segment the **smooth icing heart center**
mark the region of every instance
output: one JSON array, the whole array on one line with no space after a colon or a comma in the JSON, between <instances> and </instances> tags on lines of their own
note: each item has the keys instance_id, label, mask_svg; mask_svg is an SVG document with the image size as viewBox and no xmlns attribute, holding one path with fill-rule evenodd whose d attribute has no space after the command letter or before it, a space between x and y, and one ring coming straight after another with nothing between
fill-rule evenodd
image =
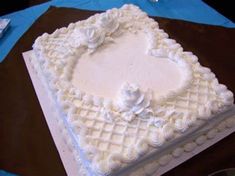
<instances>
[{"instance_id":1,"label":"smooth icing heart center","mask_svg":"<svg viewBox=\"0 0 235 176\"><path fill-rule=\"evenodd\" d=\"M112 99L114 99L122 84L125 82L133 83L139 86L141 90L145 91L149 89L153 91L155 97L166 95L168 92L178 88L182 83L184 74L182 69L178 65L178 64L167 58L159 58L146 54L148 42L145 32L139 31L138 33L134 34L127 32L118 37L115 38L114 42L105 44L99 47L94 53L90 54L87 52L82 55L78 60L77 64L74 69L72 82L75 86L89 94L96 96Z\"/></svg>"}]
</instances>

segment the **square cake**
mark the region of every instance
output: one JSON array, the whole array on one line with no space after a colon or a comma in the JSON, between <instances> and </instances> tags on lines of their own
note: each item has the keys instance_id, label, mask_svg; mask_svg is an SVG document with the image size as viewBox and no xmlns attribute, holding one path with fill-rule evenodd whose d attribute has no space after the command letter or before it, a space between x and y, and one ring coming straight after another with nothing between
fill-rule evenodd
<instances>
[{"instance_id":1,"label":"square cake","mask_svg":"<svg viewBox=\"0 0 235 176\"><path fill-rule=\"evenodd\" d=\"M168 34L158 27L158 23L149 17L137 7L133 5L125 5L119 9L114 8L103 13L94 15L85 20L72 23L68 26L57 30L51 34L46 33L37 38L33 46L33 56L31 62L39 77L60 114L58 121L61 127L66 129L64 135L68 142L78 163L84 167L84 172L80 175L136 175L134 167L143 167L144 171L138 172L138 175L150 175L160 167L166 165L169 161L185 152L190 152L209 139L215 137L217 133L235 125L235 119L230 117L235 114L233 103L233 94L226 86L219 83L214 73L208 68L201 66L197 57L191 52L184 51L180 44L169 38Z\"/></svg>"}]
</instances>

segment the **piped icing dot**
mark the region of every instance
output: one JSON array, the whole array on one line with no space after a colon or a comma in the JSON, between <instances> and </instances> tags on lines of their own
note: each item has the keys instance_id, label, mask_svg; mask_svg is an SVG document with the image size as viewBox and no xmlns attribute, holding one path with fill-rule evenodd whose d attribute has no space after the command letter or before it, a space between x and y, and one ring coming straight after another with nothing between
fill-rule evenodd
<instances>
[{"instance_id":1,"label":"piped icing dot","mask_svg":"<svg viewBox=\"0 0 235 176\"><path fill-rule=\"evenodd\" d=\"M198 112L199 118L204 119L209 119L211 116L211 111L208 107L202 106L201 105L198 109Z\"/></svg>"},{"instance_id":2,"label":"piped icing dot","mask_svg":"<svg viewBox=\"0 0 235 176\"><path fill-rule=\"evenodd\" d=\"M181 119L177 119L175 122L175 126L176 130L180 131L181 132L185 132L188 128L189 127L187 123Z\"/></svg>"},{"instance_id":3,"label":"piped icing dot","mask_svg":"<svg viewBox=\"0 0 235 176\"><path fill-rule=\"evenodd\" d=\"M136 147L136 151L137 151L139 155L141 155L145 154L148 150L148 144L146 140L147 139L141 139L137 142Z\"/></svg>"},{"instance_id":4,"label":"piped icing dot","mask_svg":"<svg viewBox=\"0 0 235 176\"><path fill-rule=\"evenodd\" d=\"M166 140L169 140L173 138L174 136L174 126L170 124L166 124L166 126L165 124L161 130L161 134L164 136Z\"/></svg>"},{"instance_id":5,"label":"piped icing dot","mask_svg":"<svg viewBox=\"0 0 235 176\"><path fill-rule=\"evenodd\" d=\"M229 129L230 128L235 126L235 121L234 117L232 118L228 118L230 119L226 120L226 125Z\"/></svg>"},{"instance_id":6,"label":"piped icing dot","mask_svg":"<svg viewBox=\"0 0 235 176\"><path fill-rule=\"evenodd\" d=\"M154 173L154 172L158 170L159 166L160 165L156 162L153 162L153 161L149 163L144 166L144 170L146 174L150 175Z\"/></svg>"},{"instance_id":7,"label":"piped icing dot","mask_svg":"<svg viewBox=\"0 0 235 176\"><path fill-rule=\"evenodd\" d=\"M91 95L87 95L87 94L83 96L83 100L85 104L89 105L89 104L93 103L93 96Z\"/></svg>"},{"instance_id":8,"label":"piped icing dot","mask_svg":"<svg viewBox=\"0 0 235 176\"><path fill-rule=\"evenodd\" d=\"M168 154L163 156L158 160L160 161L158 161L161 166L163 166L167 164L171 161L172 157L172 155Z\"/></svg>"},{"instance_id":9,"label":"piped icing dot","mask_svg":"<svg viewBox=\"0 0 235 176\"><path fill-rule=\"evenodd\" d=\"M99 22L99 25L109 34L113 33L119 26L119 24L117 20L115 18L111 13L104 13L102 14L101 14Z\"/></svg>"},{"instance_id":10,"label":"piped icing dot","mask_svg":"<svg viewBox=\"0 0 235 176\"><path fill-rule=\"evenodd\" d=\"M184 151L189 152L190 152L195 149L196 145L194 142L191 142L185 145L184 146Z\"/></svg>"},{"instance_id":11,"label":"piped icing dot","mask_svg":"<svg viewBox=\"0 0 235 176\"><path fill-rule=\"evenodd\" d=\"M164 136L159 133L155 132L157 133L153 133L149 138L149 144L155 147L161 146L165 141Z\"/></svg>"},{"instance_id":12,"label":"piped icing dot","mask_svg":"<svg viewBox=\"0 0 235 176\"><path fill-rule=\"evenodd\" d=\"M210 139L214 138L216 135L218 131L216 128L211 130L207 133L207 137Z\"/></svg>"},{"instance_id":13,"label":"piped icing dot","mask_svg":"<svg viewBox=\"0 0 235 176\"><path fill-rule=\"evenodd\" d=\"M226 129L226 122L222 122L218 125L217 129L220 131L224 131L222 130Z\"/></svg>"},{"instance_id":14,"label":"piped icing dot","mask_svg":"<svg viewBox=\"0 0 235 176\"><path fill-rule=\"evenodd\" d=\"M206 140L207 139L206 136L203 135L199 137L194 141L199 145L202 145Z\"/></svg>"},{"instance_id":15,"label":"piped icing dot","mask_svg":"<svg viewBox=\"0 0 235 176\"><path fill-rule=\"evenodd\" d=\"M130 147L127 152L123 153L123 157L122 158L123 162L127 162L128 163L137 159L138 158L138 154L134 147Z\"/></svg>"},{"instance_id":16,"label":"piped icing dot","mask_svg":"<svg viewBox=\"0 0 235 176\"><path fill-rule=\"evenodd\" d=\"M121 154L119 153L114 153L110 155L108 159L108 163L110 168L113 170L114 170L120 167L121 163Z\"/></svg>"},{"instance_id":17,"label":"piped icing dot","mask_svg":"<svg viewBox=\"0 0 235 176\"><path fill-rule=\"evenodd\" d=\"M180 157L184 151L181 147L177 148L172 152L172 154L175 158L176 157Z\"/></svg>"}]
</instances>

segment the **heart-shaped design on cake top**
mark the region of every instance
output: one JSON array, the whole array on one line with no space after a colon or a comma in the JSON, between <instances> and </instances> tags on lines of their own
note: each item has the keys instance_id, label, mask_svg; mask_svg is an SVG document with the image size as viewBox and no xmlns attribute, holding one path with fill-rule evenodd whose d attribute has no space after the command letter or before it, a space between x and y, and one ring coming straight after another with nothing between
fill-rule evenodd
<instances>
[{"instance_id":1,"label":"heart-shaped design on cake top","mask_svg":"<svg viewBox=\"0 0 235 176\"><path fill-rule=\"evenodd\" d=\"M197 57L190 52L184 52L182 47L174 40L169 38L167 34L158 27L158 23L149 17L137 7L132 5L126 5L119 9L113 9L106 12L92 16L86 20L71 24L66 28L62 28L49 35L45 34L36 40L34 46L34 51L38 57L41 69L48 82L48 87L53 94L58 105L62 110L66 120L71 127L75 143L81 148L90 162L93 171L102 174L109 174L135 160L156 150L170 140L174 139L196 123L198 119L208 120L213 113L217 113L219 109L232 104L234 96L223 85L219 84L213 73L207 68L200 66Z\"/></svg>"},{"instance_id":2,"label":"heart-shaped design on cake top","mask_svg":"<svg viewBox=\"0 0 235 176\"><path fill-rule=\"evenodd\" d=\"M182 92L189 86L192 76L192 71L191 66L179 55L183 51L182 47L173 40L168 38L162 30L155 28L158 23L152 23L143 27L141 23L122 20L121 13L109 12L104 13L90 25L75 29L69 38L70 45L80 49L80 52L71 53L72 60L77 60L72 66L69 63L65 68L64 77L69 77L71 82L76 89L80 90L86 94L87 99L98 99L104 101L109 101L122 112L126 111L119 106L122 101L118 93L123 90L125 84L136 86L143 92L152 92L151 105L150 103L144 107L138 108L138 114L136 110L127 113L137 115L145 111L143 108L150 108L153 102L159 104L168 99L176 96ZM131 108L138 107L142 102L135 102Z\"/></svg>"},{"instance_id":3,"label":"heart-shaped design on cake top","mask_svg":"<svg viewBox=\"0 0 235 176\"><path fill-rule=\"evenodd\" d=\"M159 104L168 99L178 95L189 86L192 75L190 65L182 59L175 56L171 56L168 51L163 52L166 46L171 49L173 44L174 49L170 51L176 53L182 50L181 46L176 47L174 46L175 42L169 39L167 45L161 39L154 38L150 33L155 33L150 28L146 31L139 26L139 24L133 24L128 31L122 23L117 30L118 35L115 35L115 31L113 31L113 35L108 35L109 42L105 42L104 34L97 31L101 31L101 29L97 28L96 33L95 40L90 40L98 43L98 45L89 43L87 45L97 46L97 48L92 48L92 53L85 49L83 54L76 55L77 59L76 66L71 69L72 74L71 82L76 88L86 93L90 97L95 97L104 101L109 101L122 112L133 113L132 116L142 114L143 117L143 111L147 116L145 108L149 110L153 103L153 102ZM138 101L128 103L126 98L128 98L128 90L125 90L128 85L136 88L139 92L151 94L151 103L143 105L143 101L136 94ZM78 35L78 41L80 38L81 33L75 33L74 39ZM150 42L159 44L156 46L152 46ZM124 103L130 110L123 108ZM119 95L121 91L123 95ZM125 92L127 96L123 96ZM129 97L131 97L130 92L129 93ZM130 29L136 29L133 31ZM150 40L156 40L154 42Z\"/></svg>"}]
</instances>

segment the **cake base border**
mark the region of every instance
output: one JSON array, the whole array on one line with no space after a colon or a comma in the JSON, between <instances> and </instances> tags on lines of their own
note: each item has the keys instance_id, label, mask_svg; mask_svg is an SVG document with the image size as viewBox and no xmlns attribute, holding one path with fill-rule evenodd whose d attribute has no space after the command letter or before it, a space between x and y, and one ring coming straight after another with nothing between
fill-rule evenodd
<instances>
[{"instance_id":1,"label":"cake base border","mask_svg":"<svg viewBox=\"0 0 235 176\"><path fill-rule=\"evenodd\" d=\"M74 157L74 151L72 147L64 136L68 133L64 130L67 130L60 122L57 117L60 115L56 111L52 111L54 105L50 102L52 101L47 95L46 89L38 77L30 61L32 51L28 51L23 53L23 57L28 71L35 90L37 96L44 115L51 134L55 143L57 149L63 164L66 171L67 175L81 175L81 172L85 172L83 166L79 165L78 158ZM189 152L183 152L183 154L177 158L173 158L169 163L164 166L162 166L152 175L161 175L172 169L193 157L221 140L235 131L235 126L231 128L227 128L221 132L218 132L215 137L207 141L201 145L196 147L193 151Z\"/></svg>"}]
</instances>

